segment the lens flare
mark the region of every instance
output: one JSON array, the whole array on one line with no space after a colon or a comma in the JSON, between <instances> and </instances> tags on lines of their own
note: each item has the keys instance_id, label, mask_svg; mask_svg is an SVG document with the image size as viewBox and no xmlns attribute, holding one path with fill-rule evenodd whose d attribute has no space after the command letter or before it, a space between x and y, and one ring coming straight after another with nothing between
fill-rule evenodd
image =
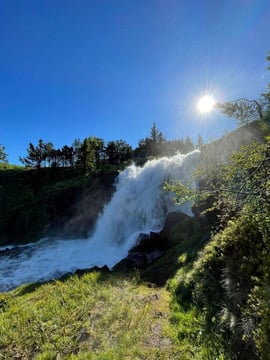
<instances>
[{"instance_id":1,"label":"lens flare","mask_svg":"<svg viewBox=\"0 0 270 360\"><path fill-rule=\"evenodd\" d=\"M210 95L206 95L201 98L200 99L197 106L198 110L202 113L207 113L214 109L215 101Z\"/></svg>"}]
</instances>

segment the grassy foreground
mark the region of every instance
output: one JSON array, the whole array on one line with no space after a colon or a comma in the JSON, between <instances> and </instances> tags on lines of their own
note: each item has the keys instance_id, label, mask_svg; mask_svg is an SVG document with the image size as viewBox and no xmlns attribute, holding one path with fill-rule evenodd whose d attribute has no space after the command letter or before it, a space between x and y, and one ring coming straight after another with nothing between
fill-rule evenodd
<instances>
[{"instance_id":1,"label":"grassy foreground","mask_svg":"<svg viewBox=\"0 0 270 360\"><path fill-rule=\"evenodd\" d=\"M177 294L178 283L185 278L201 245L199 241L199 232L195 220L187 224L184 220L171 230L172 246L164 255L151 265L139 271L128 270L123 266L111 273L99 271L90 272L47 283L25 285L9 292L0 294L0 359L40 359L54 360L65 359L122 360L126 359L195 360L209 359L204 354L204 340L202 334L202 317L192 304L187 310L180 306ZM156 283L163 284L157 287Z\"/></svg>"},{"instance_id":2,"label":"grassy foreground","mask_svg":"<svg viewBox=\"0 0 270 360\"><path fill-rule=\"evenodd\" d=\"M138 282L136 275L129 277L124 277L118 274L106 274L98 272L91 272L79 277L75 275L65 280L39 285L30 285L21 287L11 292L0 294L0 359L148 359L179 359L180 355L173 326L170 322L169 306L170 300L169 293L165 288L149 287L148 284Z\"/></svg>"}]
</instances>

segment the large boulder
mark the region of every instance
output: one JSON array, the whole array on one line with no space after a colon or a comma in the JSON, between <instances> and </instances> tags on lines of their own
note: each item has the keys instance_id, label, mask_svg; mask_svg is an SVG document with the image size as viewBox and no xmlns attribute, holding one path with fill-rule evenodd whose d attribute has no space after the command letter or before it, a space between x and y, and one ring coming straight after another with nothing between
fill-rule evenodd
<instances>
[{"instance_id":1,"label":"large boulder","mask_svg":"<svg viewBox=\"0 0 270 360\"><path fill-rule=\"evenodd\" d=\"M190 240L194 241L194 237L198 238L199 230L199 225L196 219L180 212L172 212L167 215L163 228L159 233L151 232L148 234L141 234L138 239L136 245L129 250L127 257L115 265L114 269L131 268L145 268L153 263L164 254L172 247L181 242L187 242Z\"/></svg>"}]
</instances>

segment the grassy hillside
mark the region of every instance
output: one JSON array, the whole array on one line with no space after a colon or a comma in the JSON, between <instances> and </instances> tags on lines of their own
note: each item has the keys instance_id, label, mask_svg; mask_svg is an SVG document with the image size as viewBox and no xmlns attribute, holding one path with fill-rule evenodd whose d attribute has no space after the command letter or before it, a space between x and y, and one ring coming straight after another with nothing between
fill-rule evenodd
<instances>
[{"instance_id":1,"label":"grassy hillside","mask_svg":"<svg viewBox=\"0 0 270 360\"><path fill-rule=\"evenodd\" d=\"M196 220L188 220L189 228L184 231L185 224L175 224L170 232L171 247L165 254L152 264L141 269L127 269L123 267L111 273L96 270L66 277L60 280L42 284L29 284L0 295L0 352L3 359L109 359L120 360L124 359L197 360L217 359L222 360L227 359L220 333L212 338L213 334L206 325L205 315L191 298L192 290L189 279L200 250L204 248L205 242L202 238Z\"/></svg>"},{"instance_id":2,"label":"grassy hillside","mask_svg":"<svg viewBox=\"0 0 270 360\"><path fill-rule=\"evenodd\" d=\"M38 286L33 290L30 286L22 287L12 292L0 296L0 343L1 359L135 359L178 359L178 351L175 346L174 329L169 322L169 293L163 288L152 288L143 283L138 283L137 275L125 277L118 274L107 274L99 272L91 272L80 277L74 276L64 280Z\"/></svg>"},{"instance_id":3,"label":"grassy hillside","mask_svg":"<svg viewBox=\"0 0 270 360\"><path fill-rule=\"evenodd\" d=\"M166 253L155 262L141 269L128 269L123 266L111 273L96 270L66 277L60 280L42 284L31 284L22 286L12 291L0 294L0 351L2 359L120 359L161 359L200 359L199 345L193 346L191 333L199 335L200 329L199 322L194 329L194 316L177 310L177 304L174 293L173 280L184 263L194 260L197 249L202 247L197 221L186 219L190 227L184 231L186 224L175 224L169 231L171 246ZM186 341L179 337L179 323L189 335ZM178 320L182 315L182 321Z\"/></svg>"},{"instance_id":4,"label":"grassy hillside","mask_svg":"<svg viewBox=\"0 0 270 360\"><path fill-rule=\"evenodd\" d=\"M253 143L243 148L232 156L225 164L217 164L198 173L199 178L203 178L200 188L193 193L197 210L206 223L212 226L211 236L194 260L188 261L184 256L182 266L169 284L171 290L174 295L174 315L179 324L179 331L178 336L187 339L187 329L181 330L182 312L190 316L191 325L190 330L193 335L190 342L195 346L199 346L203 359L254 360L268 360L270 352L270 315L269 311L270 295L269 291L270 281L269 277L270 269L269 255L270 251L270 199L269 195L270 183L270 145L269 140L264 143ZM197 328L195 319L201 319L200 328L204 343L202 346L200 338L194 335L193 330ZM176 185L175 190L179 199L187 194L186 190Z\"/></svg>"}]
</instances>

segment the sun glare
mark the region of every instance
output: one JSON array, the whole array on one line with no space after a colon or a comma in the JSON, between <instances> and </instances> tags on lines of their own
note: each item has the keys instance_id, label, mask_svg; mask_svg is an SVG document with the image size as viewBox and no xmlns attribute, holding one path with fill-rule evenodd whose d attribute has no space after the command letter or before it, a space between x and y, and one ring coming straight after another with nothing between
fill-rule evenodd
<instances>
[{"instance_id":1,"label":"sun glare","mask_svg":"<svg viewBox=\"0 0 270 360\"><path fill-rule=\"evenodd\" d=\"M207 95L205 96L203 96L199 101L197 106L199 111L202 113L207 113L211 111L214 107L215 102L213 98L211 96Z\"/></svg>"}]
</instances>

